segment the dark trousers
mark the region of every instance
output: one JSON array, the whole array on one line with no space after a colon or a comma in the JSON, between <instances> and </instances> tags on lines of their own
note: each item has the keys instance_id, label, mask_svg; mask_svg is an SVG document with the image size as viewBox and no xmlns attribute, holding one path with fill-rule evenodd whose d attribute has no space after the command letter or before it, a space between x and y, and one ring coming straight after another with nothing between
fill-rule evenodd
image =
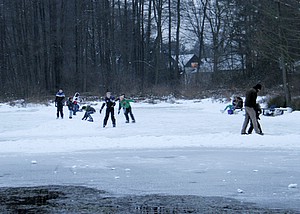
<instances>
[{"instance_id":1,"label":"dark trousers","mask_svg":"<svg viewBox=\"0 0 300 214\"><path fill-rule=\"evenodd\" d=\"M106 108L106 114L104 119L103 126L106 126L107 124L107 120L108 122L109 115L111 115L111 118L113 126L117 125L116 124L116 122L114 114L114 108L112 107L110 108Z\"/></svg>"},{"instance_id":2,"label":"dark trousers","mask_svg":"<svg viewBox=\"0 0 300 214\"><path fill-rule=\"evenodd\" d=\"M251 134L254 128L252 121L250 119L250 126L248 130L248 134ZM259 128L260 132L261 134L262 132L262 130L259 122L258 121L257 119L258 130Z\"/></svg>"},{"instance_id":3,"label":"dark trousers","mask_svg":"<svg viewBox=\"0 0 300 214\"><path fill-rule=\"evenodd\" d=\"M127 122L129 122L129 118L128 114L129 114L133 122L134 121L135 121L134 115L133 115L131 107L127 108L125 108L125 110L124 114Z\"/></svg>"},{"instance_id":4,"label":"dark trousers","mask_svg":"<svg viewBox=\"0 0 300 214\"><path fill-rule=\"evenodd\" d=\"M61 117L62 119L63 117L63 105L59 103L57 103L57 117L58 119L60 113Z\"/></svg>"}]
</instances>

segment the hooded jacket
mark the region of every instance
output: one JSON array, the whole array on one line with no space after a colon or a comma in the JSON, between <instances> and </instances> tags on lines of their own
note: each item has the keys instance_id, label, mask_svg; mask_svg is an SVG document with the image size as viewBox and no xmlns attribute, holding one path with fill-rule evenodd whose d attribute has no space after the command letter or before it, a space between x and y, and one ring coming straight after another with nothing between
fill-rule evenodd
<instances>
[{"instance_id":1,"label":"hooded jacket","mask_svg":"<svg viewBox=\"0 0 300 214\"><path fill-rule=\"evenodd\" d=\"M262 85L258 84L252 88L248 91L246 93L245 106L248 107L255 108L256 106L256 102L258 90L261 90L261 86Z\"/></svg>"}]
</instances>

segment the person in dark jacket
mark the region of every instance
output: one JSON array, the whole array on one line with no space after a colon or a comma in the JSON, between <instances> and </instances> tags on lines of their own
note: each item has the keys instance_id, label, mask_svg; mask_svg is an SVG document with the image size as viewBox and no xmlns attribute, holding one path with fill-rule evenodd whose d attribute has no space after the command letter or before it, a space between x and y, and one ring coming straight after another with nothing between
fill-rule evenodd
<instances>
[{"instance_id":1,"label":"person in dark jacket","mask_svg":"<svg viewBox=\"0 0 300 214\"><path fill-rule=\"evenodd\" d=\"M260 115L262 112L261 108L259 104L260 103L257 103L255 109L257 121L258 127L261 133L262 133L262 130L260 124L258 120L260 120ZM252 132L254 127L252 121L250 121L250 126L248 130L248 134L251 134Z\"/></svg>"},{"instance_id":2,"label":"person in dark jacket","mask_svg":"<svg viewBox=\"0 0 300 214\"><path fill-rule=\"evenodd\" d=\"M57 120L59 117L59 113L61 117L63 120L63 110L65 95L62 89L58 89L60 90L56 93L55 103L55 107L57 107Z\"/></svg>"},{"instance_id":3,"label":"person in dark jacket","mask_svg":"<svg viewBox=\"0 0 300 214\"><path fill-rule=\"evenodd\" d=\"M83 111L84 109L85 113L82 119L83 120L87 120L87 118L89 118L88 120L89 122L93 122L93 118L92 118L91 114L94 114L96 111L94 108L88 105L87 106L83 106L82 109Z\"/></svg>"},{"instance_id":4,"label":"person in dark jacket","mask_svg":"<svg viewBox=\"0 0 300 214\"><path fill-rule=\"evenodd\" d=\"M106 95L106 96L100 110L100 115L106 104L106 112L105 117L103 123L103 129L107 124L107 120L108 122L109 115L111 115L111 119L112 121L113 127L116 127L116 120L114 114L114 107L116 103L115 104L115 99L112 95L111 97L111 92L107 92Z\"/></svg>"},{"instance_id":5,"label":"person in dark jacket","mask_svg":"<svg viewBox=\"0 0 300 214\"><path fill-rule=\"evenodd\" d=\"M246 129L251 119L251 121L254 127L255 132L258 134L263 135L258 126L256 114L255 110L256 104L257 94L261 89L262 88L261 84L258 84L256 85L248 91L246 92L245 107L245 117L242 128L241 133L242 135L247 134L246 131Z\"/></svg>"},{"instance_id":6,"label":"person in dark jacket","mask_svg":"<svg viewBox=\"0 0 300 214\"><path fill-rule=\"evenodd\" d=\"M235 98L234 96L234 99L232 103L232 104L234 107L234 109L242 109L243 107L243 99L240 97L236 96Z\"/></svg>"},{"instance_id":7,"label":"person in dark jacket","mask_svg":"<svg viewBox=\"0 0 300 214\"><path fill-rule=\"evenodd\" d=\"M69 97L67 102L66 103L67 107L68 105L69 113L69 119L72 119L73 111L74 106L73 99L72 97Z\"/></svg>"}]
</instances>

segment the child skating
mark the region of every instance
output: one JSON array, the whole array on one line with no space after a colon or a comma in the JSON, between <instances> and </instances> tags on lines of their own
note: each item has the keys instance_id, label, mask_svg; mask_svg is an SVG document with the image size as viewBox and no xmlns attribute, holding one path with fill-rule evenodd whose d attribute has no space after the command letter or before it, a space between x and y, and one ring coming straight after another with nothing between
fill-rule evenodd
<instances>
[{"instance_id":1,"label":"child skating","mask_svg":"<svg viewBox=\"0 0 300 214\"><path fill-rule=\"evenodd\" d=\"M82 109L83 111L84 109L85 113L82 119L83 120L87 120L87 118L89 122L93 122L93 118L92 118L91 114L94 114L96 111L94 108L88 105L87 106L83 106Z\"/></svg>"},{"instance_id":2,"label":"child skating","mask_svg":"<svg viewBox=\"0 0 300 214\"><path fill-rule=\"evenodd\" d=\"M119 104L118 115L120 112L121 108L123 109L126 120L126 123L129 123L129 114L130 116L133 124L134 122L135 124L135 119L133 113L132 114L132 109L130 103L130 102L134 102L134 101L130 99L126 99L124 94L122 94L119 98Z\"/></svg>"},{"instance_id":3,"label":"child skating","mask_svg":"<svg viewBox=\"0 0 300 214\"><path fill-rule=\"evenodd\" d=\"M74 106L73 111L73 115L76 115L76 112L78 112L80 107L79 105L80 99L80 94L77 92L76 92L73 98L73 102Z\"/></svg>"},{"instance_id":4,"label":"child skating","mask_svg":"<svg viewBox=\"0 0 300 214\"><path fill-rule=\"evenodd\" d=\"M109 118L109 115L111 115L111 119L112 121L113 127L116 127L116 120L114 114L115 99L112 95L111 97L111 92L107 92L104 101L100 110L100 115L105 105L106 107L105 117L103 123L103 127L104 129L107 124L107 122Z\"/></svg>"},{"instance_id":5,"label":"child skating","mask_svg":"<svg viewBox=\"0 0 300 214\"><path fill-rule=\"evenodd\" d=\"M257 103L255 109L257 121L258 128L262 134L262 131L260 123L259 124L260 117L259 117L262 112L260 105ZM254 128L252 121L250 119L250 126L248 130L248 134L252 134L252 132Z\"/></svg>"},{"instance_id":6,"label":"child skating","mask_svg":"<svg viewBox=\"0 0 300 214\"><path fill-rule=\"evenodd\" d=\"M72 119L74 105L72 96L71 98L70 96L66 104L68 106L69 114L69 119Z\"/></svg>"}]
</instances>

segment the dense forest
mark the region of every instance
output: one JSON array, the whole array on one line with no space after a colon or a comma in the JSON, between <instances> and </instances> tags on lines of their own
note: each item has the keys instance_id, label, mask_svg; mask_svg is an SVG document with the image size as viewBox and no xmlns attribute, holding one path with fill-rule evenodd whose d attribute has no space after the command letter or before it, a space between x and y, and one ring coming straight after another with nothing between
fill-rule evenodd
<instances>
[{"instance_id":1,"label":"dense forest","mask_svg":"<svg viewBox=\"0 0 300 214\"><path fill-rule=\"evenodd\" d=\"M300 2L296 0L129 0L0 0L0 32L1 36L0 47L0 86L1 98L23 98L53 95L59 88L63 88L67 93L72 94L76 91L103 94L107 89L115 93L144 94L159 93L182 94L186 91L193 93L206 90L248 87L260 81L266 88L273 88L282 92L289 104L293 93L299 95L300 42ZM186 71L180 64L180 56L185 54L195 54L198 58L196 69L191 82L182 81ZM208 63L212 65L209 71L202 69Z\"/></svg>"}]
</instances>

